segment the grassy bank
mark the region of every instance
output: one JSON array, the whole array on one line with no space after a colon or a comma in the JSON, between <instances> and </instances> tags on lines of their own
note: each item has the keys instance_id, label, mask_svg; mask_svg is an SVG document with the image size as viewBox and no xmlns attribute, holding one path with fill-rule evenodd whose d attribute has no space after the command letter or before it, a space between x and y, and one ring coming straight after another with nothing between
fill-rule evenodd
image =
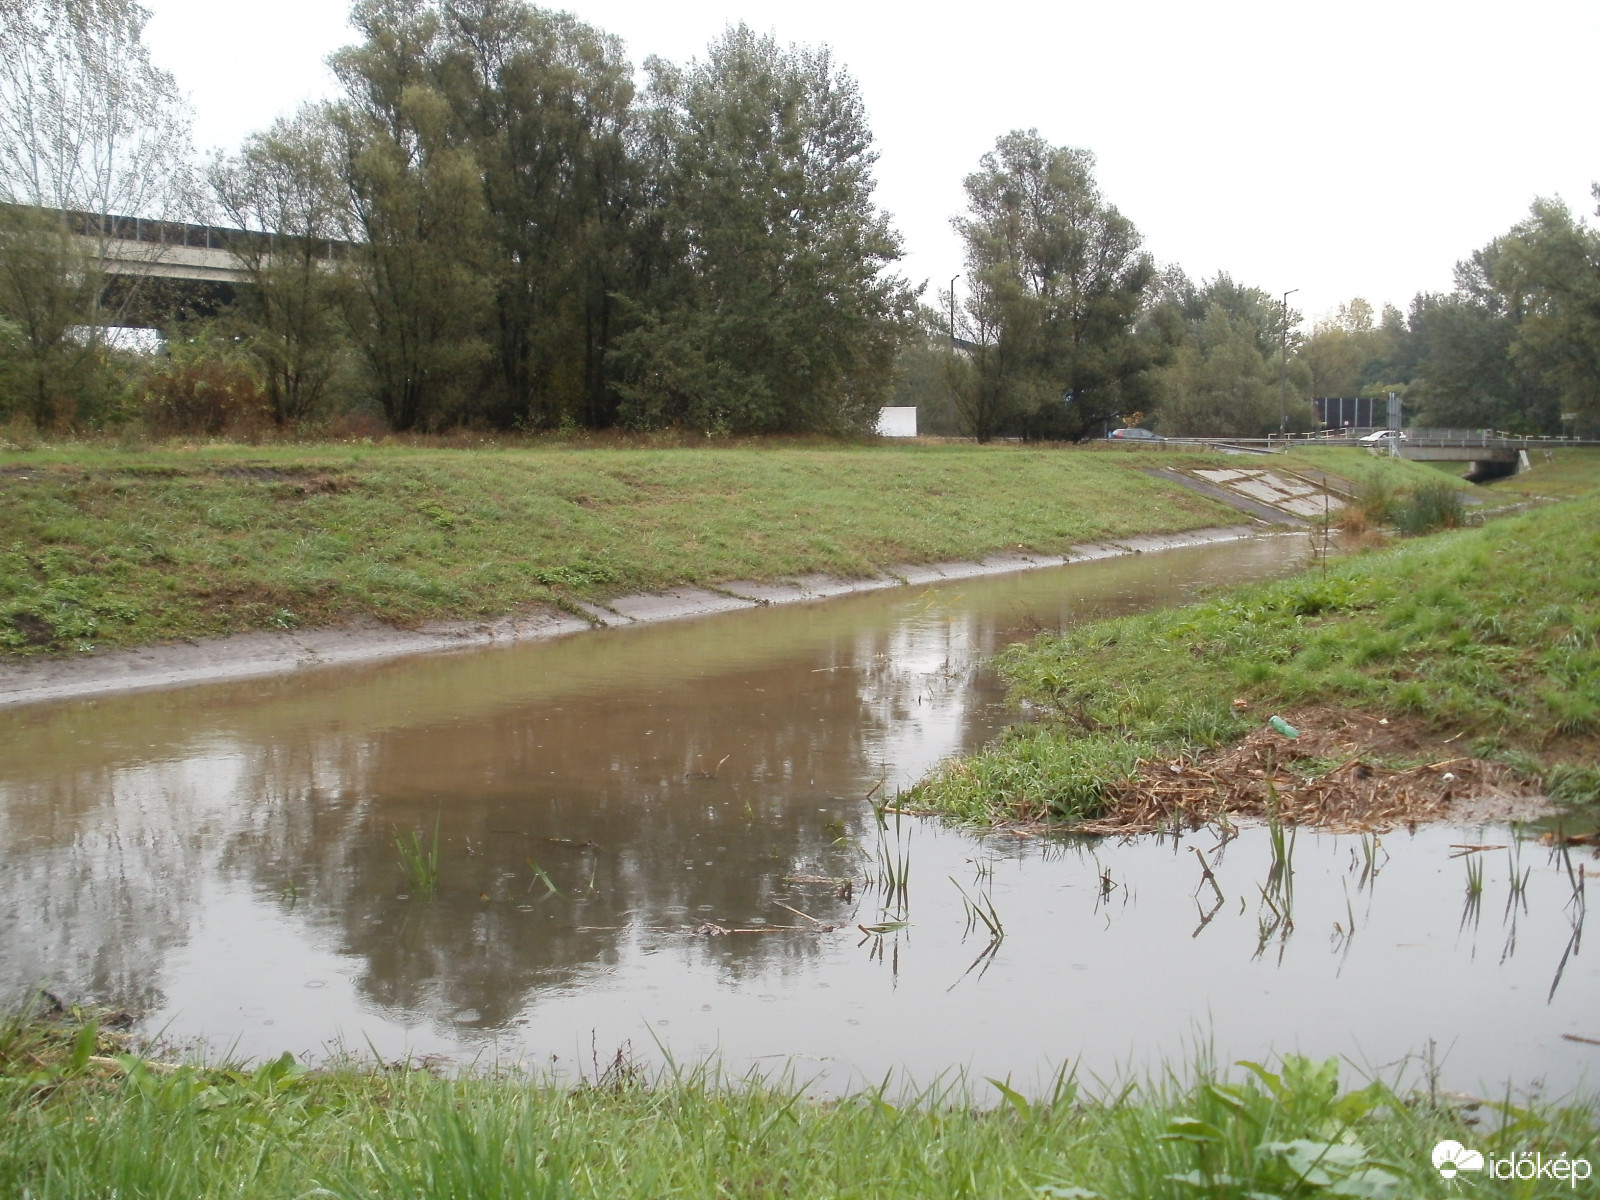
<instances>
[{"instance_id":1,"label":"grassy bank","mask_svg":"<svg viewBox=\"0 0 1600 1200\"><path fill-rule=\"evenodd\" d=\"M1330 705L1408 717L1457 742L1454 752L1508 760L1545 775L1556 792L1578 799L1600 791L1600 786L1600 596L1600 495L1354 557L1291 579L1240 590L1182 609L1098 623L1007 651L1001 661L1015 695L1048 715L967 760L947 764L916 790L916 801L964 821L1094 818L1141 761L1158 761L1232 742L1256 728L1275 707Z\"/></svg>"},{"instance_id":2,"label":"grassy bank","mask_svg":"<svg viewBox=\"0 0 1600 1200\"><path fill-rule=\"evenodd\" d=\"M1412 487L1445 478L1488 511L1534 498L1574 498L1600 490L1600 448L1559 448L1551 450L1548 460L1538 448L1530 452L1531 470L1482 485L1469 484L1462 476L1468 465L1464 462L1414 462L1358 448L1297 444L1281 462L1292 468L1310 466L1357 482L1373 478L1392 490Z\"/></svg>"},{"instance_id":3,"label":"grassy bank","mask_svg":"<svg viewBox=\"0 0 1600 1200\"><path fill-rule=\"evenodd\" d=\"M1600 489L1600 448L1553 449L1547 462L1542 451L1530 451L1532 469L1528 472L1494 481L1483 488L1488 493L1521 499L1534 497L1569 498L1586 495Z\"/></svg>"},{"instance_id":4,"label":"grassy bank","mask_svg":"<svg viewBox=\"0 0 1600 1200\"><path fill-rule=\"evenodd\" d=\"M115 647L246 630L314 626L366 615L394 623L504 615L537 605L732 579L777 579L815 572L858 577L892 564L979 557L1007 549L1057 553L1084 541L1231 523L1237 513L1142 471L1152 456L1109 451L963 446L731 446L713 449L436 448L404 446L179 446L133 450L84 443L0 454L0 653Z\"/></svg>"},{"instance_id":5,"label":"grassy bank","mask_svg":"<svg viewBox=\"0 0 1600 1200\"><path fill-rule=\"evenodd\" d=\"M1091 1095L1064 1078L1048 1097L1027 1097L997 1085L936 1089L907 1104L870 1091L831 1103L807 1100L793 1084L728 1083L697 1072L646 1083L624 1069L578 1089L512 1077L445 1080L417 1070L303 1070L286 1057L253 1070L152 1065L98 1041L93 1027L49 1033L15 1023L0 1040L0 1193L37 1200L100 1197L430 1197L472 1200L589 1197L1103 1197L1107 1200L1192 1200L1193 1196L1442 1196L1449 1192L1427 1157L1447 1137L1490 1155L1595 1156L1595 1105L1505 1107L1489 1133L1453 1105L1378 1084L1342 1089L1336 1064L1289 1058L1268 1067L1242 1066ZM1570 1195L1568 1181L1533 1186L1475 1178L1483 1195Z\"/></svg>"}]
</instances>

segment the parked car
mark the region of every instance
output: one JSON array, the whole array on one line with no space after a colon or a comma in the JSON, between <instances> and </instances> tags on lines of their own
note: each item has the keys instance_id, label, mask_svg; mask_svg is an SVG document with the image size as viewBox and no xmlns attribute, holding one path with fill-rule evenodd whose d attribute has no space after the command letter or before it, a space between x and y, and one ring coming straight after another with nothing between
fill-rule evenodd
<instances>
[{"instance_id":1,"label":"parked car","mask_svg":"<svg viewBox=\"0 0 1600 1200\"><path fill-rule=\"evenodd\" d=\"M1117 428L1107 435L1109 440L1149 440L1160 441L1165 439L1149 430L1137 427Z\"/></svg>"},{"instance_id":2,"label":"parked car","mask_svg":"<svg viewBox=\"0 0 1600 1200\"><path fill-rule=\"evenodd\" d=\"M1403 430L1382 429L1359 438L1360 443L1368 445L1376 445L1407 440L1408 435Z\"/></svg>"}]
</instances>

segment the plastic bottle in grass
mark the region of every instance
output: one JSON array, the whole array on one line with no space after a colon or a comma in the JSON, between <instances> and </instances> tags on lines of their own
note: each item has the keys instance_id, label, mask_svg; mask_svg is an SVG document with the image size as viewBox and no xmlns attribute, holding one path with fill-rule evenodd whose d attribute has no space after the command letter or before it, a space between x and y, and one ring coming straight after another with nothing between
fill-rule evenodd
<instances>
[{"instance_id":1,"label":"plastic bottle in grass","mask_svg":"<svg viewBox=\"0 0 1600 1200\"><path fill-rule=\"evenodd\" d=\"M1279 734L1291 739L1299 738L1299 731L1280 716L1274 715L1268 721L1269 727Z\"/></svg>"}]
</instances>

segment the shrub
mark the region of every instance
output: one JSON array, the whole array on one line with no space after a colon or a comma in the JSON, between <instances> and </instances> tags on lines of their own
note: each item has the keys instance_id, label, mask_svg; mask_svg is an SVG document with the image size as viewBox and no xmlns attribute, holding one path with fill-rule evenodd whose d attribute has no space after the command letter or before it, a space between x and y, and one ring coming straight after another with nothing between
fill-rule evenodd
<instances>
[{"instance_id":1,"label":"shrub","mask_svg":"<svg viewBox=\"0 0 1600 1200\"><path fill-rule=\"evenodd\" d=\"M165 358L145 379L141 404L144 419L154 432L165 434L197 434L215 437L224 433L255 433L271 419L257 366L236 340L204 328L171 338Z\"/></svg>"},{"instance_id":2,"label":"shrub","mask_svg":"<svg viewBox=\"0 0 1600 1200\"><path fill-rule=\"evenodd\" d=\"M1392 521L1400 531L1407 535L1417 535L1445 528L1457 528L1465 523L1465 510L1460 492L1447 481L1423 483L1400 496Z\"/></svg>"}]
</instances>

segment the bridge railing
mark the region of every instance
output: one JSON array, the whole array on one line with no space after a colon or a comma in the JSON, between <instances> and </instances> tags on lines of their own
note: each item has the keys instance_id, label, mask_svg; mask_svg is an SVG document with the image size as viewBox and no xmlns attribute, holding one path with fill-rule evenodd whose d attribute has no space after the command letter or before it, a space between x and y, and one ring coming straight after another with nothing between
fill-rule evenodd
<instances>
[{"instance_id":1,"label":"bridge railing","mask_svg":"<svg viewBox=\"0 0 1600 1200\"><path fill-rule=\"evenodd\" d=\"M1521 449L1596 445L1595 441L1572 437L1543 435L1512 435L1493 430L1482 430L1416 427L1404 430L1405 438L1401 445L1425 448L1466 448ZM1272 439L1275 445L1283 447L1311 444L1349 446L1374 444L1361 442L1361 438L1379 430L1352 429L1282 436Z\"/></svg>"},{"instance_id":2,"label":"bridge railing","mask_svg":"<svg viewBox=\"0 0 1600 1200\"><path fill-rule=\"evenodd\" d=\"M163 246L218 250L234 253L253 251L269 252L281 242L299 242L270 233L197 223L64 210L61 215L70 231L94 240L125 241ZM331 259L343 257L353 248L354 243L335 238L319 238L312 241L319 251L318 256Z\"/></svg>"}]
</instances>

